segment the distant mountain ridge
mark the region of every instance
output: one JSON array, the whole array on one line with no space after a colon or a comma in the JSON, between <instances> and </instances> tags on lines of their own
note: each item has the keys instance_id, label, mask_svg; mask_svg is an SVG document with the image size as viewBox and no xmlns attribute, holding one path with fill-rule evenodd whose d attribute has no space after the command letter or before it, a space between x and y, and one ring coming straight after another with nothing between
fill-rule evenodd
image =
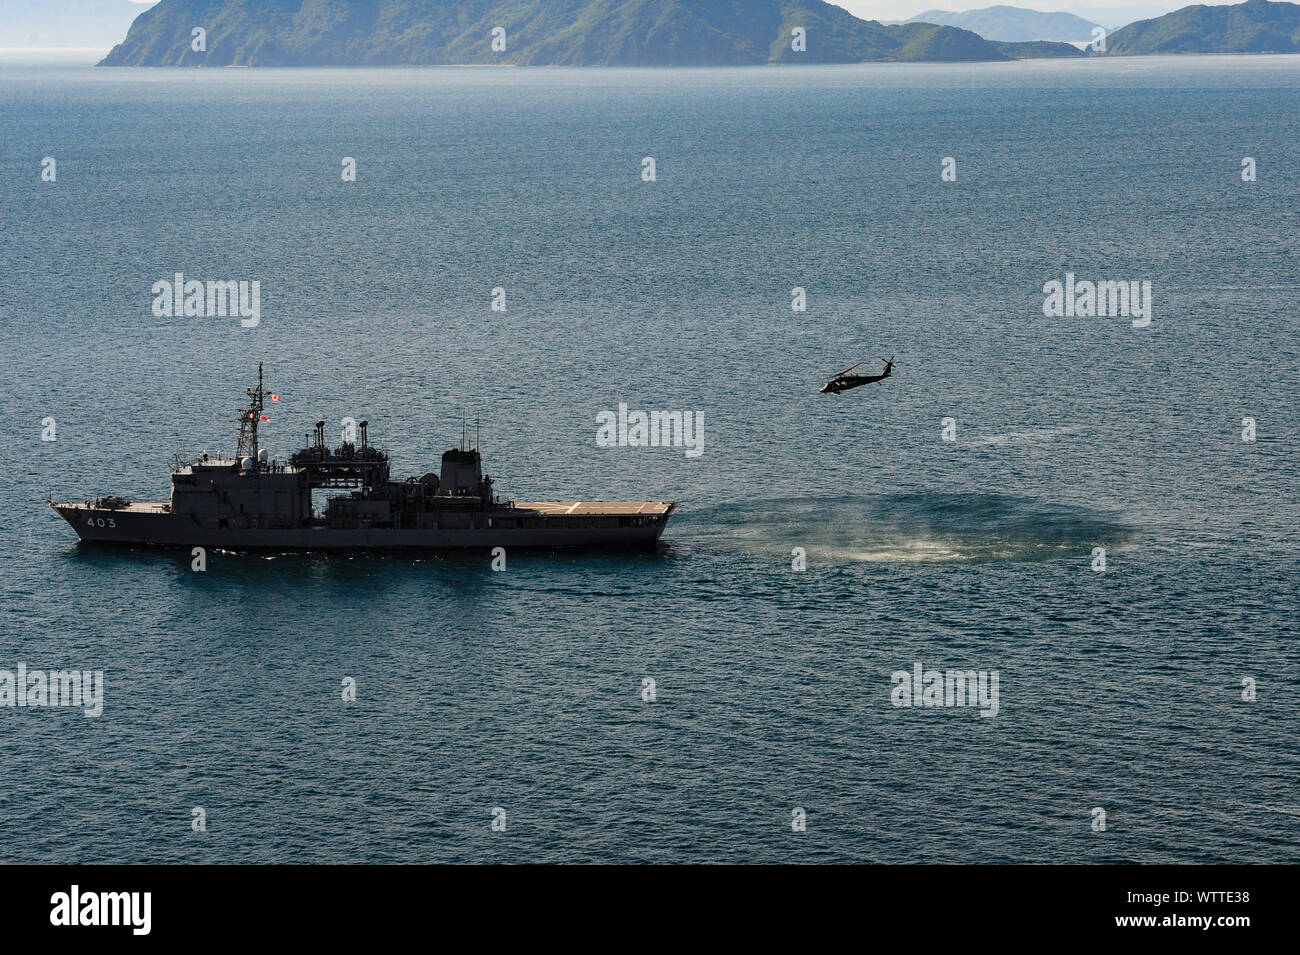
<instances>
[{"instance_id":1,"label":"distant mountain ridge","mask_svg":"<svg viewBox=\"0 0 1300 955\"><path fill-rule=\"evenodd\" d=\"M931 10L908 19L905 23L922 22L951 26L972 31L990 41L1037 41L1085 42L1093 39L1092 31L1099 25L1067 12L1045 12L1005 5L999 5L981 9L958 12Z\"/></svg>"},{"instance_id":2,"label":"distant mountain ridge","mask_svg":"<svg viewBox=\"0 0 1300 955\"><path fill-rule=\"evenodd\" d=\"M1125 55L1171 53L1300 53L1300 5L1266 0L1248 0L1233 6L1190 6L1154 19L1138 21L1123 27L1107 36L1108 53Z\"/></svg>"},{"instance_id":3,"label":"distant mountain ridge","mask_svg":"<svg viewBox=\"0 0 1300 955\"><path fill-rule=\"evenodd\" d=\"M779 63L848 63L874 61L980 61L1080 54L1066 45L995 43L965 29L915 22L893 26L863 20L823 0L164 0L141 14L100 65L153 66L332 66L471 64L521 65L698 66ZM795 27L807 31L804 51L791 46ZM192 49L192 29L204 29L204 50ZM493 30L504 30L505 51L492 49Z\"/></svg>"}]
</instances>

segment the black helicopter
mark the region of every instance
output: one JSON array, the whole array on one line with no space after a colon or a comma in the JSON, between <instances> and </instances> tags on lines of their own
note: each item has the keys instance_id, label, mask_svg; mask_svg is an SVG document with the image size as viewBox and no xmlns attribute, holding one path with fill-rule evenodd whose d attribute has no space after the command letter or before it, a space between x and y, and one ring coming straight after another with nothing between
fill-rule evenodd
<instances>
[{"instance_id":1,"label":"black helicopter","mask_svg":"<svg viewBox=\"0 0 1300 955\"><path fill-rule=\"evenodd\" d=\"M878 382L892 375L894 360L892 356L887 360L881 359L885 362L883 373L878 375L854 375L849 373L866 362L861 362L832 377L818 392L835 394L870 383Z\"/></svg>"}]
</instances>

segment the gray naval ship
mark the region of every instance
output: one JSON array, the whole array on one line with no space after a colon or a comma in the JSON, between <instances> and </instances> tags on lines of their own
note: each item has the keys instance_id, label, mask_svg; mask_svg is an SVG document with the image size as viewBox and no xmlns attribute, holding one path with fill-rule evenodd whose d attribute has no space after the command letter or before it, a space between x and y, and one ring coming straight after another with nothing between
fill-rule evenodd
<instances>
[{"instance_id":1,"label":"gray naval ship","mask_svg":"<svg viewBox=\"0 0 1300 955\"><path fill-rule=\"evenodd\" d=\"M333 450L325 444L323 421L316 424L314 440L283 463L271 459L257 438L266 396L260 363L257 389L248 389L249 404L239 409L238 451L233 459L208 459L206 452L197 462L172 469L170 502L134 502L115 495L84 502L49 502L84 541L237 549L297 550L419 548L425 549L603 547L654 548L677 502L649 501L504 501L494 495L492 478L483 474L478 448L462 445L443 454L440 473L393 482L388 455L369 444L367 421L359 424L359 443L346 441ZM322 514L313 509L314 489L343 489L349 492L328 498Z\"/></svg>"}]
</instances>

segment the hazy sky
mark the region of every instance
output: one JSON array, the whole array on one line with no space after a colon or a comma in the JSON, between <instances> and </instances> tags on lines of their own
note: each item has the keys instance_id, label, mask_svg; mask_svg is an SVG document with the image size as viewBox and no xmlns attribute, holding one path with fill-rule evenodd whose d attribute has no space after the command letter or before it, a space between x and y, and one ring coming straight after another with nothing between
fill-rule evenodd
<instances>
[{"instance_id":1,"label":"hazy sky","mask_svg":"<svg viewBox=\"0 0 1300 955\"><path fill-rule=\"evenodd\" d=\"M0 49L27 48L93 48L106 51L123 38L133 18L158 0L0 0ZM1021 0L1008 4L1046 11L1068 11L1111 28L1188 5L1188 0ZM861 18L881 20L903 20L930 9L967 10L996 5L990 0L839 0L839 4Z\"/></svg>"}]
</instances>

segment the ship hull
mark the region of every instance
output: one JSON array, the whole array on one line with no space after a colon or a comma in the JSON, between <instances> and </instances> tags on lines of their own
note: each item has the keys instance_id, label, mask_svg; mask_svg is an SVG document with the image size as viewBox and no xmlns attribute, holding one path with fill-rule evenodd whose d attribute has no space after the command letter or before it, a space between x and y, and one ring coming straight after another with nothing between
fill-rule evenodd
<instances>
[{"instance_id":1,"label":"ship hull","mask_svg":"<svg viewBox=\"0 0 1300 955\"><path fill-rule=\"evenodd\" d=\"M83 504L51 504L85 542L238 550L259 549L286 551L423 549L427 550L467 550L491 548L594 548L651 549L656 546L667 520L630 527L564 526L578 521L551 520L552 526L533 528L332 528L317 524L294 528L216 528L203 526L187 515L170 513L160 505L136 505L127 509L102 509Z\"/></svg>"}]
</instances>

